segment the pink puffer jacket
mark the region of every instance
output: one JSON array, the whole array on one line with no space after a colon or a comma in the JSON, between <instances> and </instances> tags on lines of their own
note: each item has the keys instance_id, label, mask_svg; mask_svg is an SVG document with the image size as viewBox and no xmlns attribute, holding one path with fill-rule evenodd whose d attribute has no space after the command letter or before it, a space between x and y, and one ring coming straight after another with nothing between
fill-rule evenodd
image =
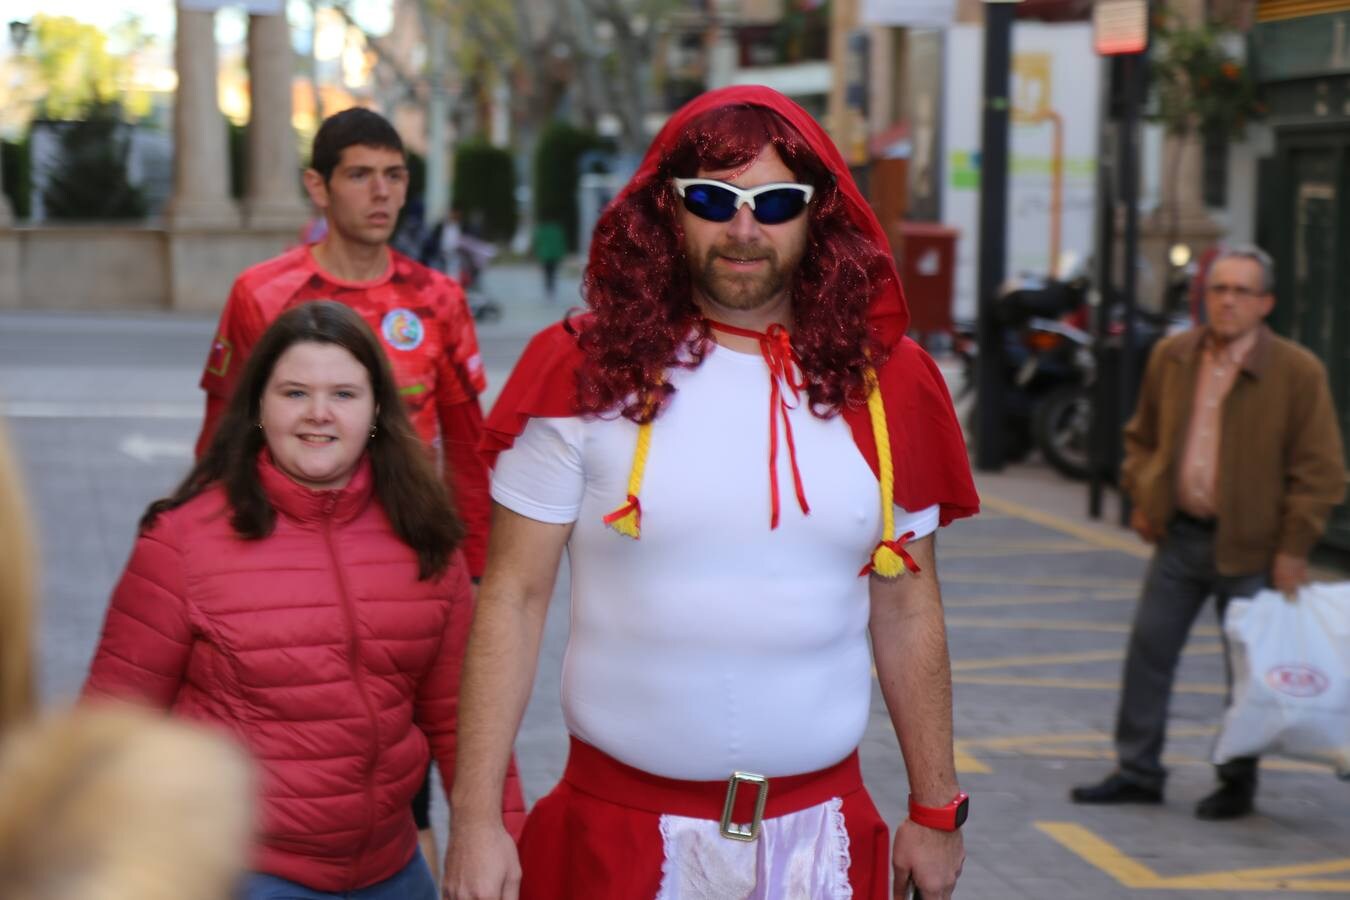
<instances>
[{"instance_id":1,"label":"pink puffer jacket","mask_svg":"<svg viewBox=\"0 0 1350 900\"><path fill-rule=\"evenodd\" d=\"M242 540L231 528L224 492L217 486L161 517L138 541L112 599L84 693L151 703L176 715L222 726L249 748L259 768L261 821L255 868L327 892L352 890L386 879L408 863L417 844L409 805L433 752L447 784L454 773L457 695L463 652L472 613L472 591L461 554L438 579L418 581L416 554L396 537L373 492L373 476L366 460L341 491L310 491L276 470L265 451L259 460L259 475L277 514L275 532L261 540ZM518 830L524 811L518 781L507 784L507 822Z\"/></svg>"}]
</instances>

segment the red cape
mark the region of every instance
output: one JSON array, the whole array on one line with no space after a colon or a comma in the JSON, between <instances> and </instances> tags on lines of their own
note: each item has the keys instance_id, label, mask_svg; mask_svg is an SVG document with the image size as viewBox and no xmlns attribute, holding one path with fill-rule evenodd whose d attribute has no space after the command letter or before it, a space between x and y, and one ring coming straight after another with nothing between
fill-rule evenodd
<instances>
[{"instance_id":1,"label":"red cape","mask_svg":"<svg viewBox=\"0 0 1350 900\"><path fill-rule=\"evenodd\" d=\"M941 524L978 512L979 501L971 476L965 444L941 373L929 355L904 335L910 318L899 279L893 266L873 297L868 318L870 329L891 354L877 374L885 407L894 466L896 503L911 512L939 504ZM491 465L501 451L510 447L530 417L563 417L577 414L575 375L583 360L574 335L560 322L537 335L526 348L488 418L482 445ZM805 110L774 90L756 86L738 86L705 93L676 112L655 138L636 174L613 203L621 204L630 192L654 178L660 161L691 119L709 110L736 104L752 104L772 109L796 129L834 175L853 221L890 257L889 246L883 230L829 136ZM843 415L860 450L875 473L878 468L875 443L866 406L845 409ZM587 327L586 317L572 320L577 328Z\"/></svg>"}]
</instances>

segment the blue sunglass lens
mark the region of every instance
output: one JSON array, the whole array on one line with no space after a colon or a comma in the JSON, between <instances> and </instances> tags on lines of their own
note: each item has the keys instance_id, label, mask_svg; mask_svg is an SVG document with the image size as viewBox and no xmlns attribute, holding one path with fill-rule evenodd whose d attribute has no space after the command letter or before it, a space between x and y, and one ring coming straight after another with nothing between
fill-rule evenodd
<instances>
[{"instance_id":1,"label":"blue sunglass lens","mask_svg":"<svg viewBox=\"0 0 1350 900\"><path fill-rule=\"evenodd\" d=\"M806 203L804 191L794 188L781 188L760 194L755 199L755 218L763 224L779 224L794 218L802 211Z\"/></svg>"},{"instance_id":2,"label":"blue sunglass lens","mask_svg":"<svg viewBox=\"0 0 1350 900\"><path fill-rule=\"evenodd\" d=\"M737 195L726 189L711 185L695 185L685 188L684 198L685 204L689 211L702 218L718 222L726 222L735 216Z\"/></svg>"}]
</instances>

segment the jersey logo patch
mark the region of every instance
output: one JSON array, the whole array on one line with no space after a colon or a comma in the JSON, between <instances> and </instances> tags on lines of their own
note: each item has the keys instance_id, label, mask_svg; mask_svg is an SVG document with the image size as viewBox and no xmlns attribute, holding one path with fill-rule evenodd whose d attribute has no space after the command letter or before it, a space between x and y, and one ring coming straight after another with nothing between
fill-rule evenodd
<instances>
[{"instance_id":1,"label":"jersey logo patch","mask_svg":"<svg viewBox=\"0 0 1350 900\"><path fill-rule=\"evenodd\" d=\"M419 317L412 311L400 307L387 312L382 321L381 331L387 342L396 349L403 351L412 351L421 345L425 336L425 328Z\"/></svg>"},{"instance_id":2,"label":"jersey logo patch","mask_svg":"<svg viewBox=\"0 0 1350 900\"><path fill-rule=\"evenodd\" d=\"M222 378L228 371L232 356L232 346L229 340L222 336L217 336L212 345L207 364L207 372Z\"/></svg>"}]
</instances>

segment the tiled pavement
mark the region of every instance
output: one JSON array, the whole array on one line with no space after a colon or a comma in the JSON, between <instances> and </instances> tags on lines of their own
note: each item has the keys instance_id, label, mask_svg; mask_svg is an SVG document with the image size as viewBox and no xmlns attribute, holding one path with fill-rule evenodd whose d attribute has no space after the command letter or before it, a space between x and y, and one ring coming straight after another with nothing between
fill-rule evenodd
<instances>
[{"instance_id":1,"label":"tiled pavement","mask_svg":"<svg viewBox=\"0 0 1350 900\"><path fill-rule=\"evenodd\" d=\"M1182 662L1167 748L1173 774L1163 807L1085 808L1067 803L1068 787L1102 776L1112 764L1110 739L1123 647L1147 553L1131 536L1114 525L1086 521L1084 490L1033 464L979 478L985 513L943 531L938 547L953 659L958 760L963 785L974 798L965 840L969 859L956 896L976 898L1277 897L1294 895L1350 898L1350 788L1324 769L1286 761L1266 761L1256 815L1234 823L1199 823L1190 808L1212 785L1206 755L1222 705L1222 666L1213 616L1202 616ZM41 649L44 696L58 699L78 687L111 585L125 559L137 511L179 477L200 406L195 382L212 323L203 319L52 317L0 314L0 394L8 398L9 429L20 447L46 553ZM540 676L517 747L529 796L546 791L562 769L565 742L557 700L557 678L566 626L565 576L552 610ZM497 272L491 286L508 302L504 321L481 330L489 370L497 386L526 337L559 312L534 300L538 273L522 268ZM880 697L862 751L866 775L882 811L894 823L902 813L906 781Z\"/></svg>"}]
</instances>

